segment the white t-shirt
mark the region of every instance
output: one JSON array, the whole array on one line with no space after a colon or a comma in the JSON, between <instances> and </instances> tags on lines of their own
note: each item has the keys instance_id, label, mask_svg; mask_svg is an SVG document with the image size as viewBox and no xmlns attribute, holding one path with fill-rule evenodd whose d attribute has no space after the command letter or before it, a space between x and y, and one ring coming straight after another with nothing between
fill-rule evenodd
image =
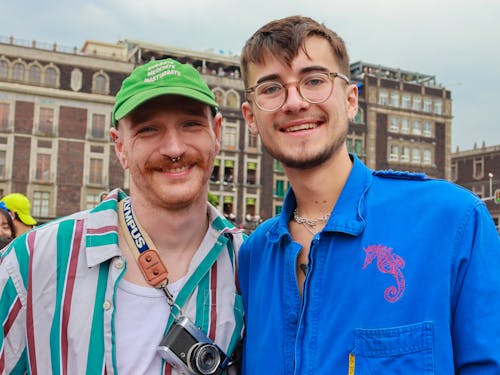
<instances>
[{"instance_id":1,"label":"white t-shirt","mask_svg":"<svg viewBox=\"0 0 500 375\"><path fill-rule=\"evenodd\" d=\"M168 321L170 310L166 297L163 290L137 285L122 279L119 283L116 295L115 323L116 335L116 358L119 375L157 375L161 373L161 356L157 353L157 348L163 337L164 331ZM184 277L174 283L167 285L175 300L183 284Z\"/></svg>"}]
</instances>

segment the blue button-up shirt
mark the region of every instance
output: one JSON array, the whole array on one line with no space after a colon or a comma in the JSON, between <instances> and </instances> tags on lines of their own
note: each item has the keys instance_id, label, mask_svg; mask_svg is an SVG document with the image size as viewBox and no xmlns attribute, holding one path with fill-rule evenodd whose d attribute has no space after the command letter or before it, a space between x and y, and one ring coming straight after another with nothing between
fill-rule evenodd
<instances>
[{"instance_id":1,"label":"blue button-up shirt","mask_svg":"<svg viewBox=\"0 0 500 375\"><path fill-rule=\"evenodd\" d=\"M389 171L373 173L354 156L352 171L324 229L313 237L310 247L308 270L301 298L297 284L296 263L301 246L291 238L288 226L296 201L292 190L288 191L281 215L262 223L244 244L239 253L239 277L246 315L246 332L243 367L243 374L312 374L316 375L349 374L500 374L500 241L491 217L484 204L470 192L448 182L429 179L423 175Z\"/></svg>"}]
</instances>

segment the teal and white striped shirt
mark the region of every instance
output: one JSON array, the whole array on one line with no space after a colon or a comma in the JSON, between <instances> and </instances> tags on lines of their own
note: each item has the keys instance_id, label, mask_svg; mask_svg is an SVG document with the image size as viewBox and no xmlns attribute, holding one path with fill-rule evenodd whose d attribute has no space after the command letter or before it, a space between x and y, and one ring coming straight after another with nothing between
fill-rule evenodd
<instances>
[{"instance_id":1,"label":"teal and white striped shirt","mask_svg":"<svg viewBox=\"0 0 500 375\"><path fill-rule=\"evenodd\" d=\"M116 287L126 270L126 262L118 246L118 201L126 197L120 190L113 190L102 203L92 210L84 211L56 220L29 232L13 241L5 251L0 266L0 317L3 323L3 329L0 333L0 374L23 374L27 371L34 375L60 374L64 375L93 374L117 374L114 320L114 307ZM182 296L182 288L176 301L182 303L178 298L184 298L183 312L194 322L218 345L227 353L231 353L243 334L243 310L237 286L236 258L235 253L245 237L222 217L213 207L209 206L210 227L204 241L193 258L185 279L187 284L205 258L216 244L222 244L223 248L214 264L198 284L192 294ZM177 373L163 363L162 374Z\"/></svg>"}]
</instances>

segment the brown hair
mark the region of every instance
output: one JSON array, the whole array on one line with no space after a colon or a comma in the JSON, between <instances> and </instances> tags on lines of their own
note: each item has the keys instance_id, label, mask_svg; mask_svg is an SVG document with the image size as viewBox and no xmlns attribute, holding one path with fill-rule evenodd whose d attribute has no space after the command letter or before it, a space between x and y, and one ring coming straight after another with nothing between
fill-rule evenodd
<instances>
[{"instance_id":1,"label":"brown hair","mask_svg":"<svg viewBox=\"0 0 500 375\"><path fill-rule=\"evenodd\" d=\"M240 61L242 74L244 79L245 87L249 86L247 75L250 63L259 64L264 64L266 56L273 56L290 66L293 60L298 54L300 49L308 56L304 43L307 38L313 36L318 36L327 40L330 44L341 73L350 76L350 70L348 53L344 42L336 33L325 26L308 17L298 16L292 16L285 18L272 21L263 26L258 30L248 39L243 48Z\"/></svg>"}]
</instances>

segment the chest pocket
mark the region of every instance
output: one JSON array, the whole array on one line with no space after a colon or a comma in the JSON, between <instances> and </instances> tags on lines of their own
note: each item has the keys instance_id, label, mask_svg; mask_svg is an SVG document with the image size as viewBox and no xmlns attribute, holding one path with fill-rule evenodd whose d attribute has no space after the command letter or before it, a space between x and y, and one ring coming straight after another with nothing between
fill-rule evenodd
<instances>
[{"instance_id":1,"label":"chest pocket","mask_svg":"<svg viewBox=\"0 0 500 375\"><path fill-rule=\"evenodd\" d=\"M434 375L433 350L433 326L431 322L423 322L415 324L397 327L374 329L355 329L354 334L354 348L349 358L349 375L376 375L380 374L387 375L405 374L420 375Z\"/></svg>"}]
</instances>

